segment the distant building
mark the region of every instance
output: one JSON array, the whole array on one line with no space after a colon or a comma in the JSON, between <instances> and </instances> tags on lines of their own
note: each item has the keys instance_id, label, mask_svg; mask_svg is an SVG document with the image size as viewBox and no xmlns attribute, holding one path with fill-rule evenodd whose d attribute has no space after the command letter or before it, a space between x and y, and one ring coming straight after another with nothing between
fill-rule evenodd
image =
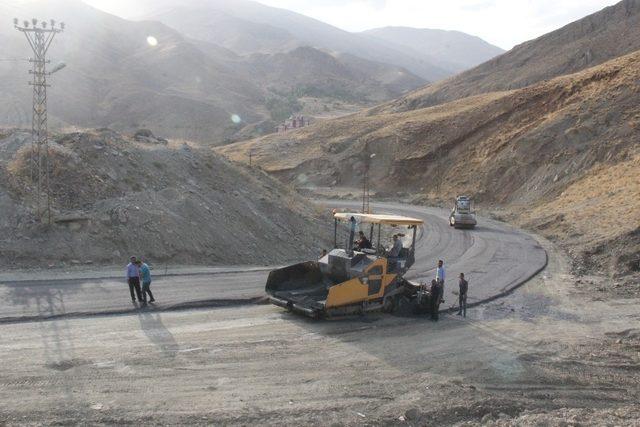
<instances>
[{"instance_id":1,"label":"distant building","mask_svg":"<svg viewBox=\"0 0 640 427\"><path fill-rule=\"evenodd\" d=\"M293 115L281 123L276 127L276 132L280 133L289 131L289 130L301 128L308 126L311 123L307 117L300 115Z\"/></svg>"}]
</instances>

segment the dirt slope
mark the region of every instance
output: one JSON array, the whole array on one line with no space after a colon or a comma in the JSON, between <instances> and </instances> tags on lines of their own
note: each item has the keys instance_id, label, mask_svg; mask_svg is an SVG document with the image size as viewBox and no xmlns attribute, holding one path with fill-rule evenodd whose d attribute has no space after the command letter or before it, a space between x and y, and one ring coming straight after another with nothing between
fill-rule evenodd
<instances>
[{"instance_id":1,"label":"dirt slope","mask_svg":"<svg viewBox=\"0 0 640 427\"><path fill-rule=\"evenodd\" d=\"M354 186L360 184L364 146L375 155L372 168L375 191L395 195L409 193L417 199L448 203L455 194L469 193L484 207L507 207L514 221L536 229L566 244L583 268L618 274L640 270L640 255L638 242L640 177L640 146L638 142L640 112L638 80L640 76L640 51L590 69L518 90L492 93L468 98L438 106L399 113L361 114L321 123L285 137L277 135L228 147L220 151L241 162L249 150L253 151L254 160L266 170L286 181L302 186Z\"/></svg>"},{"instance_id":2,"label":"dirt slope","mask_svg":"<svg viewBox=\"0 0 640 427\"><path fill-rule=\"evenodd\" d=\"M379 108L385 111L403 111L431 106L477 94L520 88L548 79L582 70L640 49L640 0L623 0L615 5L567 25L557 30L517 46L503 55L498 56L472 69L445 80L435 83Z\"/></svg>"},{"instance_id":3,"label":"dirt slope","mask_svg":"<svg viewBox=\"0 0 640 427\"><path fill-rule=\"evenodd\" d=\"M60 135L52 146L55 225L48 229L33 223L33 187L29 179L28 150L29 133L16 131L0 139L0 234L0 265L42 265L91 261L95 263L121 263L131 254L141 254L156 262L196 264L273 264L315 256L327 235L322 227L329 221L320 221L314 208L303 202L277 182L259 171L233 165L197 145L146 138L137 141L108 130Z\"/></svg>"}]
</instances>

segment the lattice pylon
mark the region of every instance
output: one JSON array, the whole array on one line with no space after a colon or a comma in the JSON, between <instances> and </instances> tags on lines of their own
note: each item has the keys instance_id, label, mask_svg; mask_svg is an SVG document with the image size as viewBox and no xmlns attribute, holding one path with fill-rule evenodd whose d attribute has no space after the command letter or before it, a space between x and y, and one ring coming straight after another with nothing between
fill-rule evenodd
<instances>
[{"instance_id":1,"label":"lattice pylon","mask_svg":"<svg viewBox=\"0 0 640 427\"><path fill-rule=\"evenodd\" d=\"M25 35L35 56L29 59L32 66L30 72L32 79L29 83L33 88L32 115L32 136L29 166L31 180L35 187L34 197L37 217L41 222L46 220L50 225L52 221L51 206L51 178L48 137L47 98L47 79L48 73L46 67L49 62L46 58L46 54L56 34L64 31L64 24L56 26L55 21L51 20L50 24L33 19L31 23L24 21L23 25L19 25L18 20L14 18L14 27Z\"/></svg>"}]
</instances>

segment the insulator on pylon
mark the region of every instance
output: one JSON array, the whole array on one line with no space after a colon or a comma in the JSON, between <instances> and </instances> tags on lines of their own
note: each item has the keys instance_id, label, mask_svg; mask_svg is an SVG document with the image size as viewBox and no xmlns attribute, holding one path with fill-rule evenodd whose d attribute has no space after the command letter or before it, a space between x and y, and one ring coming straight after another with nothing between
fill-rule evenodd
<instances>
[{"instance_id":1,"label":"insulator on pylon","mask_svg":"<svg viewBox=\"0 0 640 427\"><path fill-rule=\"evenodd\" d=\"M16 27L19 23L19 22L18 18L15 18L14 17L13 22Z\"/></svg>"},{"instance_id":2,"label":"insulator on pylon","mask_svg":"<svg viewBox=\"0 0 640 427\"><path fill-rule=\"evenodd\" d=\"M35 18L32 18L32 23L34 27L37 26L38 22L39 21Z\"/></svg>"},{"instance_id":3,"label":"insulator on pylon","mask_svg":"<svg viewBox=\"0 0 640 427\"><path fill-rule=\"evenodd\" d=\"M29 22L25 20L23 23L24 27L27 28L29 27Z\"/></svg>"}]
</instances>

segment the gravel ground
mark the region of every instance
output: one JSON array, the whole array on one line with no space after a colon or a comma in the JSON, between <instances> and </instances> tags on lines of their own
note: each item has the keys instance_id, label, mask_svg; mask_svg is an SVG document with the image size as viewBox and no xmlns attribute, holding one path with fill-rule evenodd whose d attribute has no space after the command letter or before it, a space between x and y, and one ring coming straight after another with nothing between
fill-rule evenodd
<instances>
[{"instance_id":1,"label":"gravel ground","mask_svg":"<svg viewBox=\"0 0 640 427\"><path fill-rule=\"evenodd\" d=\"M0 424L130 424L399 425L639 425L640 320L635 299L597 301L575 288L568 259L546 242L542 243L550 255L549 265L538 277L507 297L470 310L466 319L446 314L438 324L422 318L376 315L340 321L316 322L293 315L269 305L164 313L154 313L5 325L0 325L3 344L0 348Z\"/></svg>"}]
</instances>

